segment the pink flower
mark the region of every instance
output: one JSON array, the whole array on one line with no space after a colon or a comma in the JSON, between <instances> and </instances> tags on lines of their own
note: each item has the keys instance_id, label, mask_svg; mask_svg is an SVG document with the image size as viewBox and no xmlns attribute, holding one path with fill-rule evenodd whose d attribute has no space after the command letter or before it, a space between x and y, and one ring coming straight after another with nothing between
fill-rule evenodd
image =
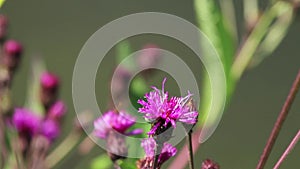
<instances>
[{"instance_id":1,"label":"pink flower","mask_svg":"<svg viewBox=\"0 0 300 169\"><path fill-rule=\"evenodd\" d=\"M54 89L58 87L59 85L59 79L56 75L49 72L44 72L46 73L43 73L40 79L41 86L46 89Z\"/></svg>"},{"instance_id":2,"label":"pink flower","mask_svg":"<svg viewBox=\"0 0 300 169\"><path fill-rule=\"evenodd\" d=\"M52 141L58 137L60 133L60 129L59 125L56 121L49 119L47 119L43 121L41 125L41 131L40 131L42 135L46 137L49 141Z\"/></svg>"},{"instance_id":3,"label":"pink flower","mask_svg":"<svg viewBox=\"0 0 300 169\"><path fill-rule=\"evenodd\" d=\"M153 167L155 153L156 143L154 139L152 138L147 138L149 139L144 139L141 144L141 145L144 149L146 157L140 161L138 162L138 166L140 169L144 169ZM157 167L160 168L162 164L168 160L170 158L176 155L177 151L177 149L170 144L168 143L164 143L162 148L161 152L158 157L158 162Z\"/></svg>"},{"instance_id":4,"label":"pink flower","mask_svg":"<svg viewBox=\"0 0 300 169\"><path fill-rule=\"evenodd\" d=\"M135 124L135 118L128 114L123 111L118 112L112 111L108 111L101 117L100 117L94 121L94 125L95 129L94 132L96 136L102 139L106 139L108 135L109 131L114 130L122 134L127 135L132 135L141 134L142 132L142 130L140 129L136 129L130 132L127 132L127 130Z\"/></svg>"},{"instance_id":5,"label":"pink flower","mask_svg":"<svg viewBox=\"0 0 300 169\"><path fill-rule=\"evenodd\" d=\"M67 110L67 109L63 101L58 101L54 103L50 108L48 112L48 117L52 119L59 120L64 116Z\"/></svg>"},{"instance_id":6,"label":"pink flower","mask_svg":"<svg viewBox=\"0 0 300 169\"><path fill-rule=\"evenodd\" d=\"M157 134L162 126L165 127L173 126L175 129L176 125L177 120L178 121L189 124L194 124L197 122L198 112L196 111L190 111L189 107L186 106L187 101L191 98L192 94L189 93L186 97L172 97L168 100L168 92L165 92L164 89L166 78L162 81L162 90L157 89L156 87L151 87L155 90L145 94L146 101L141 99L137 102L143 106L139 110L139 112L144 114L144 118L148 120L154 124L148 134L153 135Z\"/></svg>"},{"instance_id":7,"label":"pink flower","mask_svg":"<svg viewBox=\"0 0 300 169\"><path fill-rule=\"evenodd\" d=\"M22 52L23 51L22 46L20 43L14 40L9 40L5 42L4 45L4 51L7 56L14 57L20 56L20 55Z\"/></svg>"},{"instance_id":8,"label":"pink flower","mask_svg":"<svg viewBox=\"0 0 300 169\"><path fill-rule=\"evenodd\" d=\"M26 109L22 108L16 108L13 115L12 120L12 122L18 132L22 135L29 136L27 137L32 137L33 135L38 133L41 122L41 118L32 112Z\"/></svg>"}]
</instances>

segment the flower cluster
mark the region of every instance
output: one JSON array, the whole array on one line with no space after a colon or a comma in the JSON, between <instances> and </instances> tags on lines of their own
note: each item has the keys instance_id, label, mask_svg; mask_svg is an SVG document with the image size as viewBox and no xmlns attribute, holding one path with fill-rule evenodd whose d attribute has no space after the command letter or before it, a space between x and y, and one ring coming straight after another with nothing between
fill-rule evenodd
<instances>
[{"instance_id":1,"label":"flower cluster","mask_svg":"<svg viewBox=\"0 0 300 169\"><path fill-rule=\"evenodd\" d=\"M189 93L186 97L171 97L169 100L169 96L168 92L165 92L164 87L166 81L166 77L162 83L162 91L155 87L151 87L155 90L145 94L146 101L141 99L137 102L143 106L139 110L139 112L144 114L144 118L151 122L153 125L149 133L150 136L159 134L163 131L159 131L163 128L173 126L175 129L176 125L176 122L179 121L183 123L190 124L194 124L197 122L198 112L194 110L191 111L189 107L185 105L193 95Z\"/></svg>"},{"instance_id":2,"label":"flower cluster","mask_svg":"<svg viewBox=\"0 0 300 169\"><path fill-rule=\"evenodd\" d=\"M46 114L43 116L38 116L36 113L24 108L16 108L12 118L12 122L16 129L20 135L25 137L27 140L31 140L31 138L37 135L41 135L47 138L51 142L55 140L59 136L60 130L60 122L66 112L66 108L65 104L61 101L57 101L50 105L50 107L45 109ZM40 84L42 89L49 87L54 88L58 88L57 78L53 79L49 78L49 73L41 75L41 79ZM45 78L50 83L45 83ZM43 92L45 90L42 90L42 94Z\"/></svg>"},{"instance_id":3,"label":"flower cluster","mask_svg":"<svg viewBox=\"0 0 300 169\"><path fill-rule=\"evenodd\" d=\"M95 129L94 132L96 136L102 139L106 139L108 136L109 132L113 130L114 131L121 133L119 134L128 135L135 135L143 133L141 129L136 129L129 132L126 131L135 124L135 118L128 114L124 111L117 112L113 111L109 111L105 113L105 114L94 121L94 125Z\"/></svg>"},{"instance_id":4,"label":"flower cluster","mask_svg":"<svg viewBox=\"0 0 300 169\"><path fill-rule=\"evenodd\" d=\"M144 139L141 144L144 149L146 157L142 159L137 162L137 167L140 169L151 169L153 168L155 153L156 146L156 141L152 138L146 138L148 139ZM157 169L159 169L165 161L174 156L176 155L177 149L170 144L168 143L164 143L161 151L159 155L158 156L158 162L156 168Z\"/></svg>"},{"instance_id":5,"label":"flower cluster","mask_svg":"<svg viewBox=\"0 0 300 169\"><path fill-rule=\"evenodd\" d=\"M105 114L94 121L94 135L99 138L101 139L105 139L107 143L107 148L108 154L113 162L114 161L115 161L126 157L128 150L125 141L125 136L141 134L143 131L140 129L135 129L131 131L126 131L130 128L135 124L135 118L128 114L124 111L117 112L115 111L109 111L105 113L103 113Z\"/></svg>"}]
</instances>

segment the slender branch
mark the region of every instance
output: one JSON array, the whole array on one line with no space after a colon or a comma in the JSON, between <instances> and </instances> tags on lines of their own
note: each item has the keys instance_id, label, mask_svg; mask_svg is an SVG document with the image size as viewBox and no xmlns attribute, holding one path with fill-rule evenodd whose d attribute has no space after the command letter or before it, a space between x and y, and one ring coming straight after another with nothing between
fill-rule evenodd
<instances>
[{"instance_id":1,"label":"slender branch","mask_svg":"<svg viewBox=\"0 0 300 169\"><path fill-rule=\"evenodd\" d=\"M290 9L291 5L288 2L278 1L261 16L258 22L240 49L235 60L235 61L232 66L231 73L232 77L235 81L239 80L239 79L249 64L256 50L260 43L267 33L270 26L277 17L283 14Z\"/></svg>"},{"instance_id":2,"label":"slender branch","mask_svg":"<svg viewBox=\"0 0 300 169\"><path fill-rule=\"evenodd\" d=\"M300 130L299 130L295 137L294 137L292 141L287 148L276 164L273 169L278 169L282 163L285 159L295 146L299 140L300 138Z\"/></svg>"},{"instance_id":3,"label":"slender branch","mask_svg":"<svg viewBox=\"0 0 300 169\"><path fill-rule=\"evenodd\" d=\"M168 168L169 169L175 169L173 168L180 169L184 169L188 162L187 151L188 153L188 147L186 144L182 149L175 157L175 158ZM199 127L197 130L192 133L194 133L194 137L192 138L193 152L194 154L198 148L199 149L200 146L199 139L201 131L201 130Z\"/></svg>"},{"instance_id":4,"label":"slender branch","mask_svg":"<svg viewBox=\"0 0 300 169\"><path fill-rule=\"evenodd\" d=\"M194 169L194 163L193 156L193 152L192 137L192 131L191 129L188 133L187 139L187 143L189 148L189 161L190 169Z\"/></svg>"},{"instance_id":5,"label":"slender branch","mask_svg":"<svg viewBox=\"0 0 300 169\"><path fill-rule=\"evenodd\" d=\"M71 131L71 132L64 140L59 146L57 146L55 150L50 154L46 157L46 164L48 168L52 168L68 154L79 142L82 135L82 134L75 129L76 130Z\"/></svg>"},{"instance_id":6,"label":"slender branch","mask_svg":"<svg viewBox=\"0 0 300 169\"><path fill-rule=\"evenodd\" d=\"M279 115L275 124L273 128L270 136L264 149L263 153L260 158L259 162L256 168L257 169L263 169L269 156L277 138L279 134L281 128L287 116L292 104L294 100L300 85L300 69L295 80L293 84L286 100Z\"/></svg>"}]
</instances>

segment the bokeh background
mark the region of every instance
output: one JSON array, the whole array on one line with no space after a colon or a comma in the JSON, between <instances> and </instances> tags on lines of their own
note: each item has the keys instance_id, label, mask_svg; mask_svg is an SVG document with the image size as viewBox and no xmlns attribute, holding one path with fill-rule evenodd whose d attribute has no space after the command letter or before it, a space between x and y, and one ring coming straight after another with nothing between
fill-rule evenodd
<instances>
[{"instance_id":1,"label":"bokeh background","mask_svg":"<svg viewBox=\"0 0 300 169\"><path fill-rule=\"evenodd\" d=\"M46 1L31 0L27 1L17 1L7 0L0 12L8 16L10 21L9 35L13 38L19 40L24 44L25 52L22 63L13 85L13 103L18 106L23 106L26 97L28 77L30 70L30 57L36 55L43 56L49 70L58 74L62 79L61 97L68 105L68 115L64 124L63 135L67 134L71 129L75 114L72 99L72 74L75 62L81 48L89 37L102 26L109 22L122 16L138 12L147 12L151 11L168 13L176 15L196 24L195 14L192 1L157 0L147 1L142 0L120 1L116 0L104 1L95 1L72 0L60 1L56 0ZM231 103L224 113L221 121L217 129L210 139L202 145L196 156L196 165L199 169L201 161L207 158L211 158L218 162L223 169L250 169L255 167L278 114L288 93L289 89L300 66L299 46L300 42L300 16L298 13L287 35L275 52L257 67L246 72L238 84ZM266 167L271 168L300 127L300 96L299 94L283 127ZM147 43L156 43L162 48L173 52L187 61L195 70L199 64L193 63L192 53L177 41L160 36L140 36L129 39L134 50L140 49ZM109 97L108 75L112 72L116 53L113 48L99 68L96 83L96 93L101 110L106 110ZM88 168L92 159L104 151L96 146L88 155L79 156L76 149L55 168L67 168ZM298 145L281 167L287 169L299 167L300 144ZM244 29L242 5L241 1L235 0L235 7L237 14L238 33L243 35ZM153 84L159 84L161 79L165 74L157 70L158 74L153 77ZM174 80L172 78L168 89L175 93L178 89ZM199 75L197 80L201 82L201 72ZM265 5L266 1L260 1L261 5Z\"/></svg>"}]
</instances>

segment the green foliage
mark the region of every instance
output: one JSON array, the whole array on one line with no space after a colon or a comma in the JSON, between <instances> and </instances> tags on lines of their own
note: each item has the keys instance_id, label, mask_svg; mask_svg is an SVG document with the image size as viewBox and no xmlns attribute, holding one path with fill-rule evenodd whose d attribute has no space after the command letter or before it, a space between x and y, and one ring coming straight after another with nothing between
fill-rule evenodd
<instances>
[{"instance_id":1,"label":"green foliage","mask_svg":"<svg viewBox=\"0 0 300 169\"><path fill-rule=\"evenodd\" d=\"M94 158L91 162L91 167L89 168L94 169L108 169L112 168L113 163L111 161L107 155L108 154L103 154L98 157Z\"/></svg>"},{"instance_id":2,"label":"green foliage","mask_svg":"<svg viewBox=\"0 0 300 169\"><path fill-rule=\"evenodd\" d=\"M33 57L32 60L31 64L32 64L31 68L32 68L30 77L28 83L28 89L27 98L25 102L25 107L40 115L43 115L44 110L42 105L40 101L39 94L40 84L39 82L40 76L46 69L45 65L43 61L40 57Z\"/></svg>"}]
</instances>

